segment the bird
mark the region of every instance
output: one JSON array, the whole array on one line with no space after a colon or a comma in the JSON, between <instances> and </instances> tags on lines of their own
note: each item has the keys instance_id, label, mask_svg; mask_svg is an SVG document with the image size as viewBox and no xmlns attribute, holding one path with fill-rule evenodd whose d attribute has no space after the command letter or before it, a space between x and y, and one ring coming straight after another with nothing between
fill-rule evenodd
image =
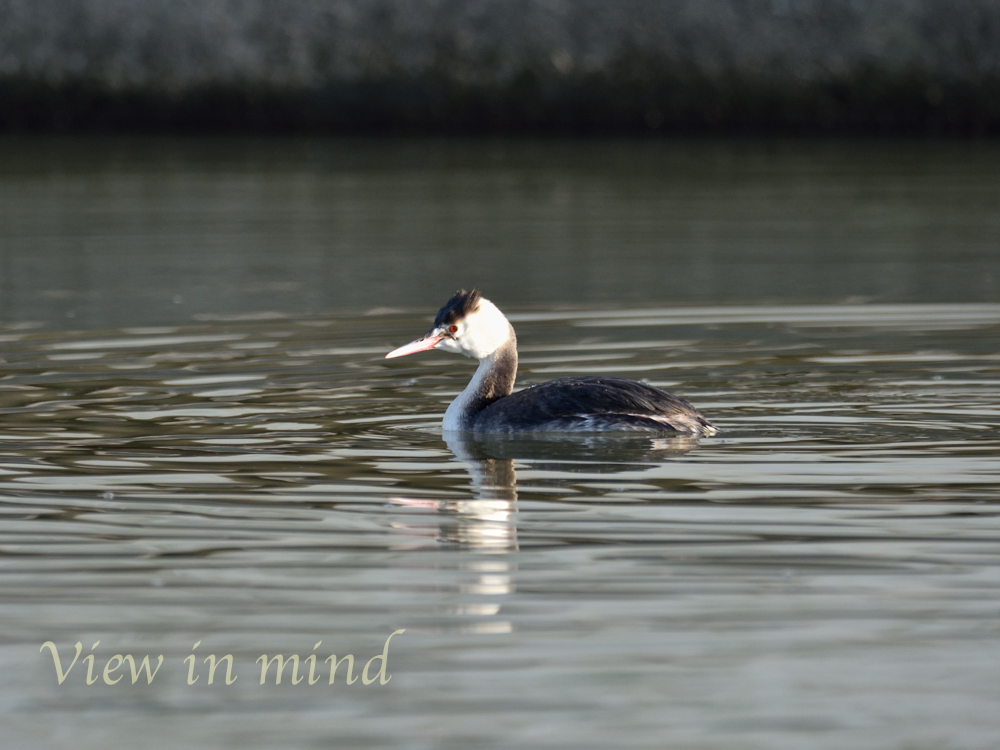
<instances>
[{"instance_id":1,"label":"bird","mask_svg":"<svg viewBox=\"0 0 1000 750\"><path fill-rule=\"evenodd\" d=\"M476 289L464 290L457 291L438 312L431 330L421 337L386 354L385 358L390 359L434 349L463 354L479 361L479 366L468 385L448 407L443 420L443 432L482 433L639 432L672 433L678 436L700 437L713 435L718 431L696 408L682 398L638 381L613 377L568 377L530 386L513 393L518 363L516 335L511 324L499 309Z\"/></svg>"}]
</instances>

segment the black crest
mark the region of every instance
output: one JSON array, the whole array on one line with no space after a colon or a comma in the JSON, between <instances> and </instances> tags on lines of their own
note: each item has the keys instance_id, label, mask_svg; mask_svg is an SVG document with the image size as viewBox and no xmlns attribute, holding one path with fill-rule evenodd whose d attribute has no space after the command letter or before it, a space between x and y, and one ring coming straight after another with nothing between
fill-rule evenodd
<instances>
[{"instance_id":1,"label":"black crest","mask_svg":"<svg viewBox=\"0 0 1000 750\"><path fill-rule=\"evenodd\" d=\"M450 325L478 310L482 296L479 290L474 289L470 291L460 290L441 308L434 321L435 328Z\"/></svg>"}]
</instances>

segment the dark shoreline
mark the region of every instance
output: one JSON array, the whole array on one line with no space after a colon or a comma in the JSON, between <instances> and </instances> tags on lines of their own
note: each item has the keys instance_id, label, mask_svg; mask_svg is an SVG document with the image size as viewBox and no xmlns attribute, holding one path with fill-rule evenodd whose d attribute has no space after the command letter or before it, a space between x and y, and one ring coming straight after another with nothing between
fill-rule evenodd
<instances>
[{"instance_id":1,"label":"dark shoreline","mask_svg":"<svg viewBox=\"0 0 1000 750\"><path fill-rule=\"evenodd\" d=\"M719 89L662 85L614 86L610 80L596 77L548 87L536 85L498 89L456 89L445 82L422 79L348 84L301 90L212 86L196 87L178 94L143 90L110 91L94 83L69 83L53 86L0 79L0 133L210 134L483 135L801 135L995 136L1000 133L1000 78L980 90L960 85L946 90L918 78L872 86L812 87L795 91Z\"/></svg>"},{"instance_id":2,"label":"dark shoreline","mask_svg":"<svg viewBox=\"0 0 1000 750\"><path fill-rule=\"evenodd\" d=\"M623 0L614 4L592 0L441 0L429 4L400 0L266 0L256 3L105 0L0 1L0 132L161 133L615 135L710 133L715 135L766 134L997 135L1000 131L1000 4L991 0Z\"/></svg>"}]
</instances>

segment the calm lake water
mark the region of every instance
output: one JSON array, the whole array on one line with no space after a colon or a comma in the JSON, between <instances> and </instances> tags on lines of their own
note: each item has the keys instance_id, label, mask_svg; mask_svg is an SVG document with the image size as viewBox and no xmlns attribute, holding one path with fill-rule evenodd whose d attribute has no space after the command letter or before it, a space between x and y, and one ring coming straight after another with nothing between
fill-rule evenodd
<instances>
[{"instance_id":1,"label":"calm lake water","mask_svg":"<svg viewBox=\"0 0 1000 750\"><path fill-rule=\"evenodd\" d=\"M994 748L1000 734L1000 146L991 143L601 142L0 141L0 702L5 747L761 748ZM694 440L610 435L529 440L460 440L439 430L444 409L472 375L472 362L437 351L386 362L384 353L422 333L453 288L479 284L518 328L521 386L576 373L637 377L690 399L721 429L716 437ZM346 684L347 662L330 685L327 657L353 655L355 678L397 630L386 653L387 684ZM151 684L114 655L164 660ZM260 656L299 655L298 673L272 665L262 686ZM232 685L220 665L210 685L207 657L232 655ZM46 641L53 641L64 669L82 652L61 685Z\"/></svg>"}]
</instances>

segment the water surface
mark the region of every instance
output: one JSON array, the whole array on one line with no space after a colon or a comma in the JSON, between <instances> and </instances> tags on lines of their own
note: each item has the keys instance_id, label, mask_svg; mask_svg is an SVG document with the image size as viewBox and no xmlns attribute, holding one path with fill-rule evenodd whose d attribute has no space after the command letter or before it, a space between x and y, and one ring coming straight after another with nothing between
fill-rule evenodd
<instances>
[{"instance_id":1,"label":"water surface","mask_svg":"<svg viewBox=\"0 0 1000 750\"><path fill-rule=\"evenodd\" d=\"M0 139L0 322L39 322L58 329L189 323L197 315L365 311L379 307L435 310L456 289L478 285L503 306L661 307L682 304L1000 302L1000 144L994 141L638 141L97 139Z\"/></svg>"},{"instance_id":2,"label":"water surface","mask_svg":"<svg viewBox=\"0 0 1000 750\"><path fill-rule=\"evenodd\" d=\"M604 373L645 379L695 402L721 429L714 438L608 437L467 441L440 434L442 411L472 373L470 361L436 352L386 362L382 354L426 329L430 312L232 316L174 325L71 331L8 325L0 335L0 492L3 616L0 683L7 746L146 747L420 747L992 748L1000 730L1000 590L1000 351L1000 304L508 307L521 344L521 385L574 373ZM307 683L260 686L260 654L354 654L363 663L392 639L388 684ZM99 670L116 653L165 655L154 683L104 685ZM48 639L70 658L77 640L98 656L93 686L79 663L60 686L42 643ZM203 656L233 654L238 681L208 685ZM187 686L185 658L198 641L200 682Z\"/></svg>"},{"instance_id":3,"label":"water surface","mask_svg":"<svg viewBox=\"0 0 1000 750\"><path fill-rule=\"evenodd\" d=\"M1000 150L995 142L190 140L0 139L0 702L5 748L80 747L727 748L990 748L1000 734L1000 545L1000 250ZM478 285L511 316L519 336L522 385L577 373L641 378L693 400L721 429L702 441L640 436L467 441L440 434L441 414L472 373L470 361L436 352L386 362L382 354L427 330L430 316L456 288ZM328 683L327 655L355 655L358 670L391 640L385 683ZM102 669L117 654L165 656L156 678L105 684ZM259 655L299 655L305 682L260 683ZM208 681L207 655L233 655L236 682ZM79 641L82 656L60 686L45 641L54 642L67 665ZM87 685L86 655L95 655L94 684ZM308 683L307 655L322 678Z\"/></svg>"}]
</instances>

